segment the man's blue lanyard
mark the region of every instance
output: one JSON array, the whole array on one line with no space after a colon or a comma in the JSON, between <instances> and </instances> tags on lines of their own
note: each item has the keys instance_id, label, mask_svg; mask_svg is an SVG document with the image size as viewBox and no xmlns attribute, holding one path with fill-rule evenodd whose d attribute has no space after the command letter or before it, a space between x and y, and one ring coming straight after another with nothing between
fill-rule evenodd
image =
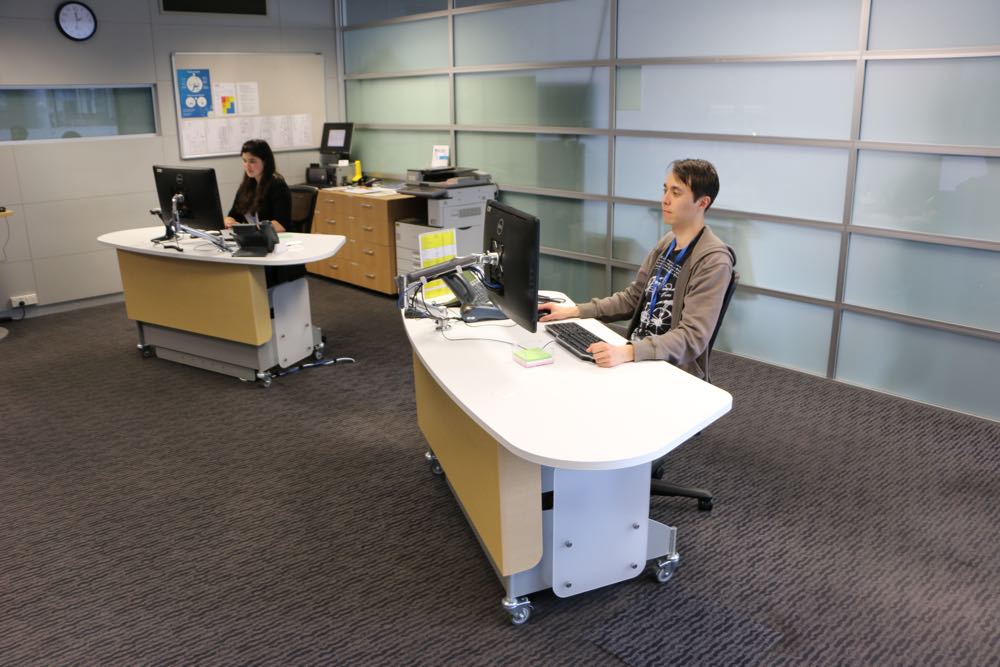
<instances>
[{"instance_id":1,"label":"man's blue lanyard","mask_svg":"<svg viewBox=\"0 0 1000 667\"><path fill-rule=\"evenodd\" d=\"M653 281L653 290L649 300L648 313L652 319L661 288L668 283L675 267L679 266L691 244L684 248L672 262L670 256L674 249L676 244L676 238L671 241L664 255L664 260L661 264ZM660 277L665 268L666 273Z\"/></svg>"}]
</instances>

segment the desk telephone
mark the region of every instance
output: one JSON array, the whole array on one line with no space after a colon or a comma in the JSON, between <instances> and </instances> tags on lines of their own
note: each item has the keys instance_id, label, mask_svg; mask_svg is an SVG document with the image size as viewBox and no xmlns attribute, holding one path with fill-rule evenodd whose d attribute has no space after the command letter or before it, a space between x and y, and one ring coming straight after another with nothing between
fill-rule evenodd
<instances>
[{"instance_id":1,"label":"desk telephone","mask_svg":"<svg viewBox=\"0 0 1000 667\"><path fill-rule=\"evenodd\" d=\"M465 270L462 274L454 273L447 274L441 278L449 288L457 296L455 300L444 305L451 307L459 307L462 320L466 322L476 322L486 320L508 319L493 303L485 286L475 273Z\"/></svg>"},{"instance_id":2,"label":"desk telephone","mask_svg":"<svg viewBox=\"0 0 1000 667\"><path fill-rule=\"evenodd\" d=\"M272 252L279 241L277 234L269 220L256 223L241 223L232 225L231 229L234 237L241 248L232 254L237 257L263 257Z\"/></svg>"}]
</instances>

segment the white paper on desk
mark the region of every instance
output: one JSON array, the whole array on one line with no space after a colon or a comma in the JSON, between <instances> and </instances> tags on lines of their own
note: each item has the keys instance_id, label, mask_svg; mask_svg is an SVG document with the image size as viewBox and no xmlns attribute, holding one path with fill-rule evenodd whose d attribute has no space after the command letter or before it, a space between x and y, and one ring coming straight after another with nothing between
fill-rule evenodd
<instances>
[{"instance_id":1,"label":"white paper on desk","mask_svg":"<svg viewBox=\"0 0 1000 667\"><path fill-rule=\"evenodd\" d=\"M418 238L421 268L429 267L444 262L457 256L457 240L455 228L448 228L437 231L420 234ZM424 285L423 296L425 302L434 303L442 303L453 300L454 296L450 289L440 280L435 280Z\"/></svg>"}]
</instances>

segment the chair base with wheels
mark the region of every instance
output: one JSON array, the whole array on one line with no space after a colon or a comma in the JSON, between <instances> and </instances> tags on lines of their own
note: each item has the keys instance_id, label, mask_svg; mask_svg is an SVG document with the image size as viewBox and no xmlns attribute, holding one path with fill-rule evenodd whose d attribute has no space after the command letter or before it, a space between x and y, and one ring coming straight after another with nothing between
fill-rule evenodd
<instances>
[{"instance_id":1,"label":"chair base with wheels","mask_svg":"<svg viewBox=\"0 0 1000 667\"><path fill-rule=\"evenodd\" d=\"M714 495L706 489L676 485L662 480L663 471L661 466L654 470L651 482L651 495L694 498L698 500L698 510L710 511L713 507Z\"/></svg>"}]
</instances>

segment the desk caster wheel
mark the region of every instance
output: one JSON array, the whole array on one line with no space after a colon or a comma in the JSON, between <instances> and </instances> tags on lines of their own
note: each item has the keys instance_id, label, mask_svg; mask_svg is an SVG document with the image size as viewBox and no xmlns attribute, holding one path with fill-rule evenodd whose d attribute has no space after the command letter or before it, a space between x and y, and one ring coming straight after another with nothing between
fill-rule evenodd
<instances>
[{"instance_id":1,"label":"desk caster wheel","mask_svg":"<svg viewBox=\"0 0 1000 667\"><path fill-rule=\"evenodd\" d=\"M713 501L710 499L698 499L698 509L704 511L709 511L713 509Z\"/></svg>"},{"instance_id":2,"label":"desk caster wheel","mask_svg":"<svg viewBox=\"0 0 1000 667\"><path fill-rule=\"evenodd\" d=\"M268 372L258 372L256 375L258 381L260 381L262 387L266 389L270 387L272 382L273 376Z\"/></svg>"},{"instance_id":3,"label":"desk caster wheel","mask_svg":"<svg viewBox=\"0 0 1000 667\"><path fill-rule=\"evenodd\" d=\"M313 356L314 360L319 361L323 359L324 354L325 342L322 342L314 346Z\"/></svg>"},{"instance_id":4,"label":"desk caster wheel","mask_svg":"<svg viewBox=\"0 0 1000 667\"><path fill-rule=\"evenodd\" d=\"M438 458L431 452L429 451L425 453L425 459L430 466L432 473L436 475L443 475L443 469L440 464Z\"/></svg>"},{"instance_id":5,"label":"desk caster wheel","mask_svg":"<svg viewBox=\"0 0 1000 667\"><path fill-rule=\"evenodd\" d=\"M155 356L154 348L149 345L139 345L138 347L140 351L143 358L151 358Z\"/></svg>"},{"instance_id":6,"label":"desk caster wheel","mask_svg":"<svg viewBox=\"0 0 1000 667\"><path fill-rule=\"evenodd\" d=\"M511 623L515 625L523 625L529 620L533 608L527 597L511 598L505 597L502 601L502 605L505 611L511 615Z\"/></svg>"},{"instance_id":7,"label":"desk caster wheel","mask_svg":"<svg viewBox=\"0 0 1000 667\"><path fill-rule=\"evenodd\" d=\"M657 561L654 575L657 581L662 584L670 580L680 563L680 557L679 553L675 553L671 556Z\"/></svg>"}]
</instances>

